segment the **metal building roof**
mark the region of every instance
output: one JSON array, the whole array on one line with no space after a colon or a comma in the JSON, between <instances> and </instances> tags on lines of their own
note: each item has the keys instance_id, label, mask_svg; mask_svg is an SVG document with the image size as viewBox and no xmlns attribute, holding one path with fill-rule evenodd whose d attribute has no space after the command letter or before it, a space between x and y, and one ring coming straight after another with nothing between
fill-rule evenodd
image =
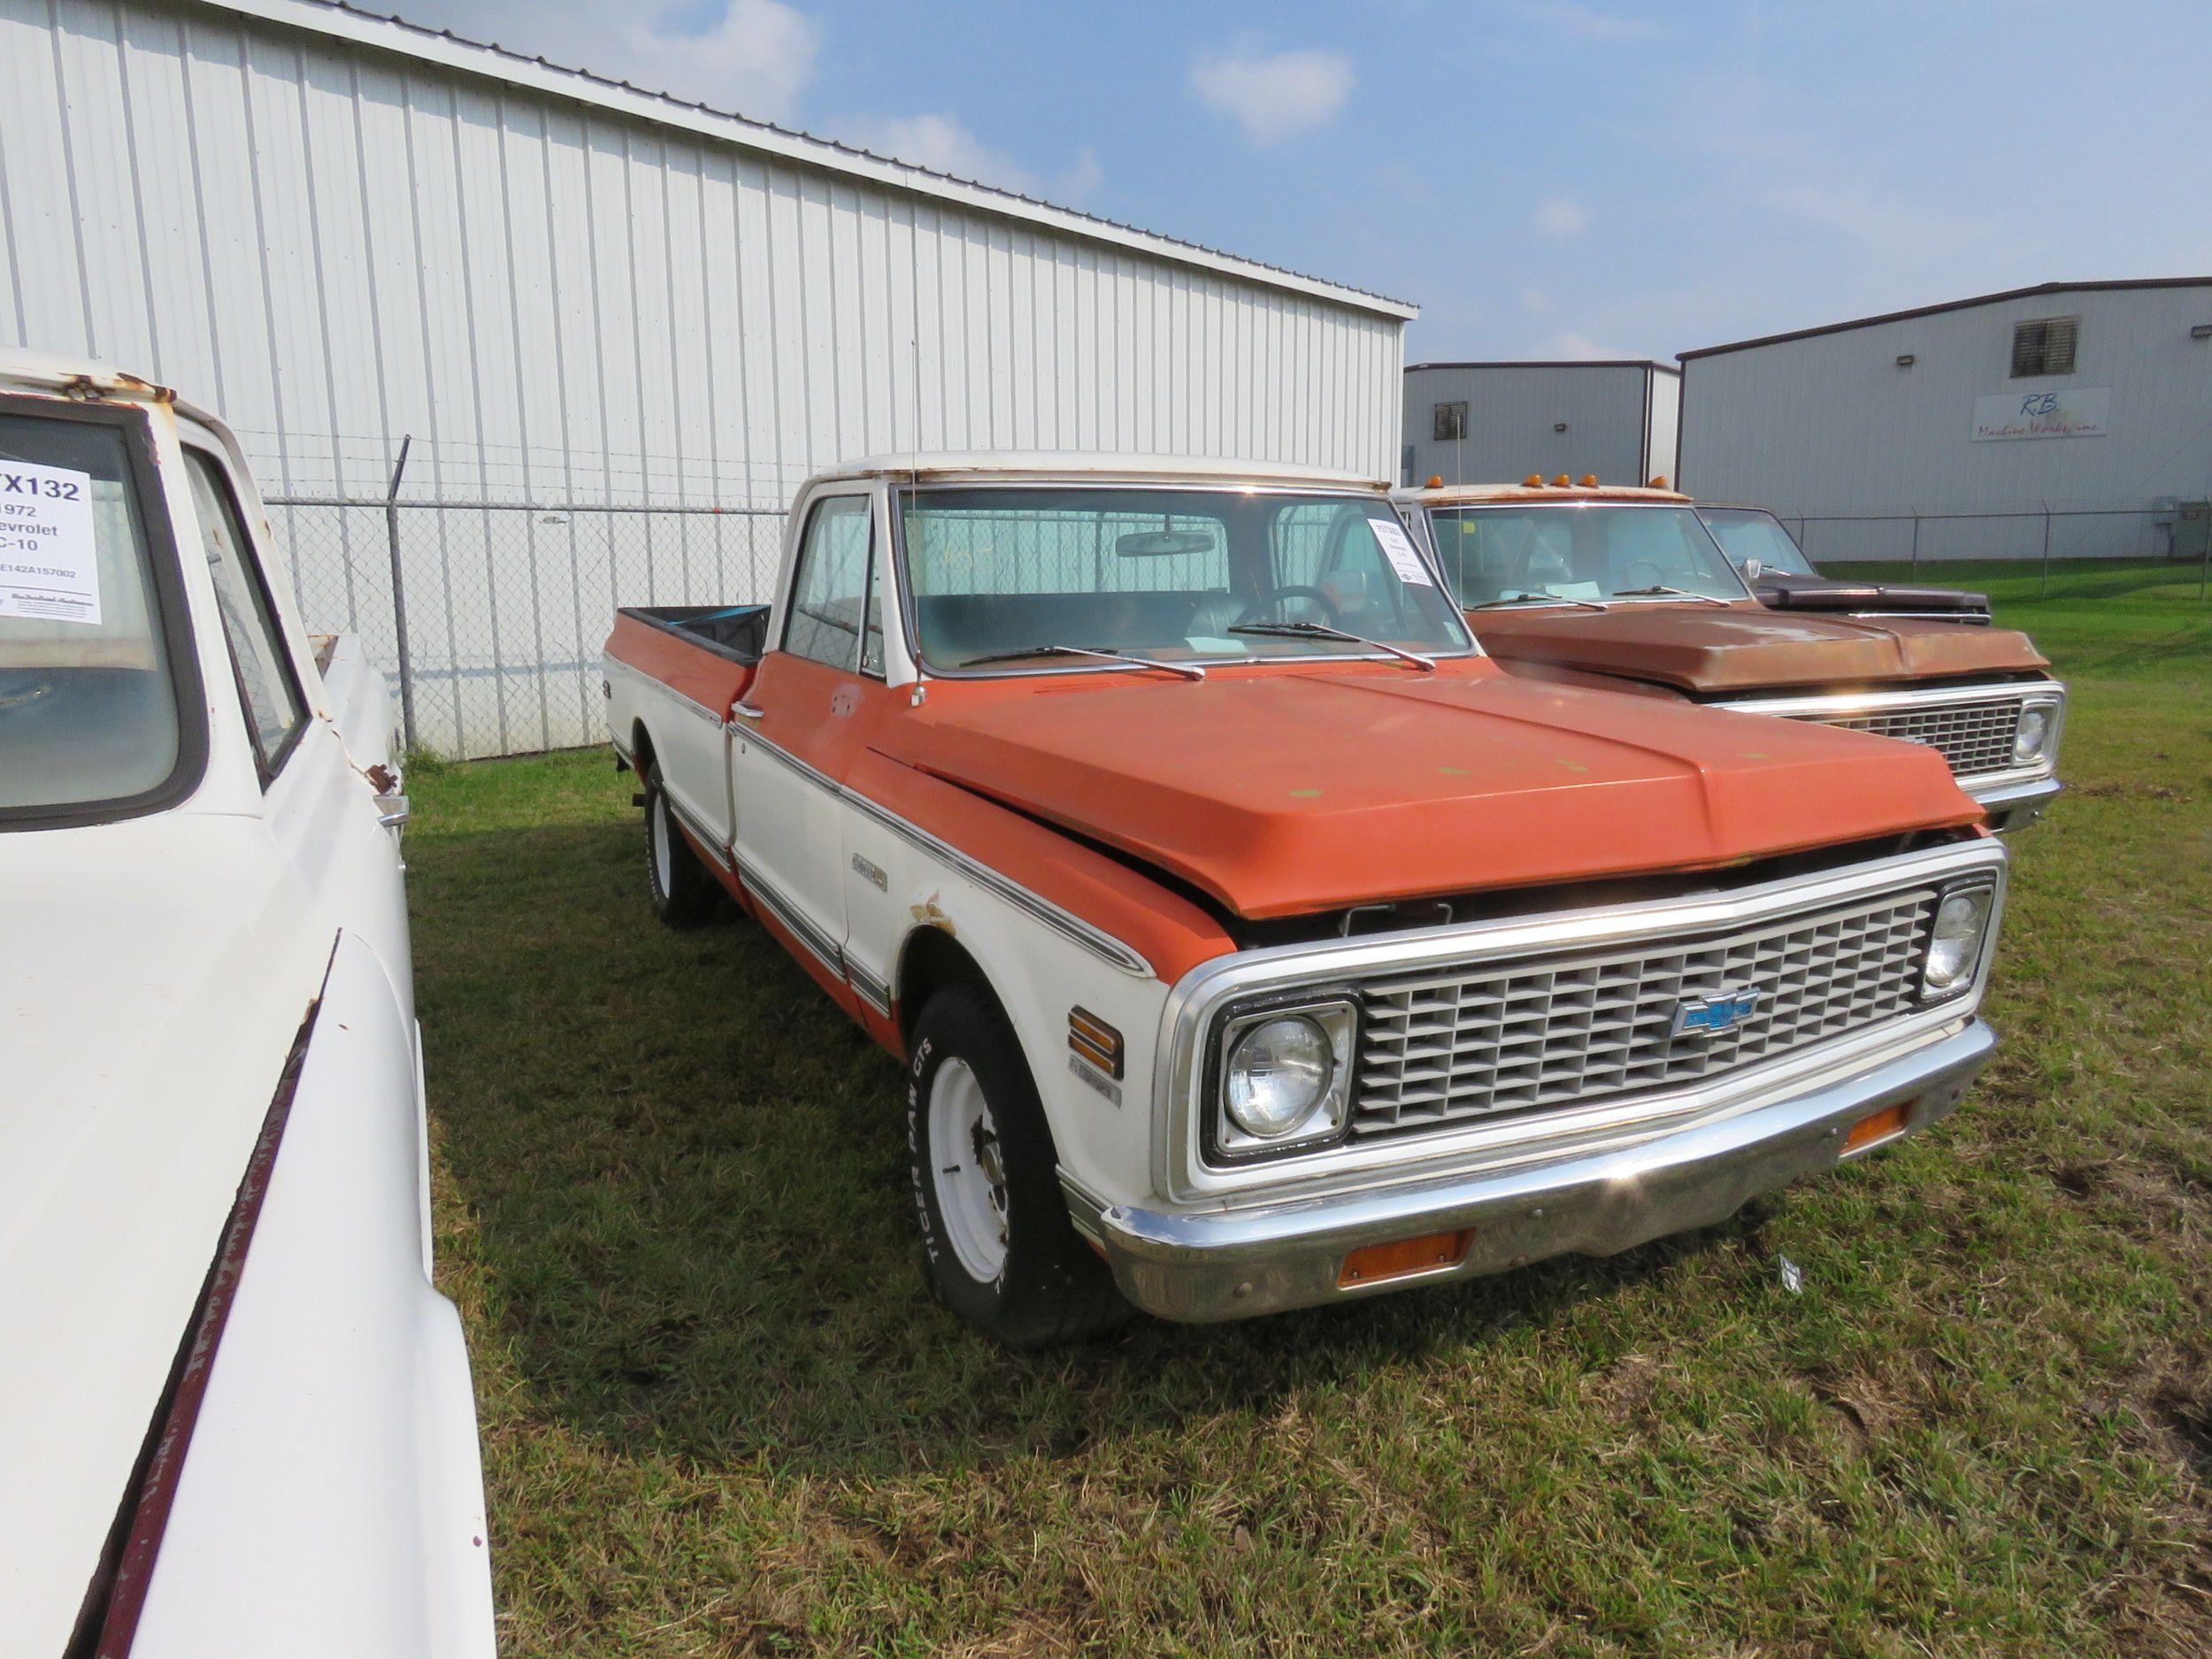
<instances>
[{"instance_id":1,"label":"metal building roof","mask_svg":"<svg viewBox=\"0 0 2212 1659\"><path fill-rule=\"evenodd\" d=\"M944 199L970 209L1045 225L1070 234L1403 321L1418 316L1418 305L1046 202L1008 189L933 171L866 150L524 54L335 0L194 0L195 4L500 81L875 183Z\"/></svg>"},{"instance_id":2,"label":"metal building roof","mask_svg":"<svg viewBox=\"0 0 2212 1659\"><path fill-rule=\"evenodd\" d=\"M1832 334L2019 299L2077 293L2212 286L2212 276L2198 276L2043 283L1679 352L1678 359L1686 364L1693 359L1816 337Z\"/></svg>"}]
</instances>

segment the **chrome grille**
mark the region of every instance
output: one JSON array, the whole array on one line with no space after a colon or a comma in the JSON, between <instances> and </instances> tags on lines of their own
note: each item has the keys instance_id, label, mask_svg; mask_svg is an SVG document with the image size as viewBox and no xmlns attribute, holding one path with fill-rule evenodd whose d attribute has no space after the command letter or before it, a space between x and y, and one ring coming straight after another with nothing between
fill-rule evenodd
<instances>
[{"instance_id":1,"label":"chrome grille","mask_svg":"<svg viewBox=\"0 0 2212 1659\"><path fill-rule=\"evenodd\" d=\"M1647 945L1533 960L1446 965L1363 981L1360 1061L1350 1133L1357 1140L1689 1085L1857 1031L1913 1009L1935 891L1924 887L1871 896L1814 915L1788 917L1655 949ZM1730 1031L1708 1037L1671 1034L1682 1002L1755 991L1757 1007Z\"/></svg>"},{"instance_id":2,"label":"chrome grille","mask_svg":"<svg viewBox=\"0 0 2212 1659\"><path fill-rule=\"evenodd\" d=\"M2021 764L2014 758L2013 745L2024 703L2017 698L1917 706L1831 717L1813 716L1823 724L1922 743L1940 751L1955 775L1962 776L2010 770Z\"/></svg>"}]
</instances>

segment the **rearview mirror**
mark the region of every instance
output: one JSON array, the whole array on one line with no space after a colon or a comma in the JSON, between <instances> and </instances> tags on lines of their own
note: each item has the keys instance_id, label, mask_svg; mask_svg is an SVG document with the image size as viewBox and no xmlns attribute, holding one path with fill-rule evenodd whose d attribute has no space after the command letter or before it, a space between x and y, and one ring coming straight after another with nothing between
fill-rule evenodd
<instances>
[{"instance_id":1,"label":"rearview mirror","mask_svg":"<svg viewBox=\"0 0 2212 1659\"><path fill-rule=\"evenodd\" d=\"M1119 557L1128 558L1189 556L1210 551L1215 545L1213 537L1205 534L1185 531L1156 531L1126 534L1116 538L1116 551Z\"/></svg>"}]
</instances>

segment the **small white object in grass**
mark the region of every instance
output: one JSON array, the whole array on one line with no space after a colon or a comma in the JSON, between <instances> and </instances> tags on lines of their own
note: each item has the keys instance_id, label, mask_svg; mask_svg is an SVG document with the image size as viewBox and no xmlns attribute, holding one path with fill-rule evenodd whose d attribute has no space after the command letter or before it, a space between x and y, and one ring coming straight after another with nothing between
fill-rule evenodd
<instances>
[{"instance_id":1,"label":"small white object in grass","mask_svg":"<svg viewBox=\"0 0 2212 1659\"><path fill-rule=\"evenodd\" d=\"M1799 1265L1786 1256L1777 1256L1781 1281L1786 1290L1793 1294L1801 1294L1803 1285L1802 1272Z\"/></svg>"}]
</instances>

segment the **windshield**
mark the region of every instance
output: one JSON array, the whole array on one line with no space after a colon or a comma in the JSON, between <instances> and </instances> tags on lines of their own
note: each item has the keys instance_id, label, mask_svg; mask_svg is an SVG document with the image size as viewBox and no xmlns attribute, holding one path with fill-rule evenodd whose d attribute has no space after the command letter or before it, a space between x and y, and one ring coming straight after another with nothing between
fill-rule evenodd
<instances>
[{"instance_id":1,"label":"windshield","mask_svg":"<svg viewBox=\"0 0 2212 1659\"><path fill-rule=\"evenodd\" d=\"M1741 571L1750 558L1758 558L1763 570L1808 576L1818 574L1778 520L1770 513L1758 509L1712 508L1700 510L1703 519L1732 562Z\"/></svg>"},{"instance_id":2,"label":"windshield","mask_svg":"<svg viewBox=\"0 0 2212 1659\"><path fill-rule=\"evenodd\" d=\"M1417 653L1463 653L1472 648L1463 625L1391 509L1380 497L1233 489L1010 487L911 489L900 499L903 549L918 649L933 670L953 672L997 656L992 672L1113 666L1065 657L1024 663L1020 655L1048 646L1180 663L1387 655L1365 641Z\"/></svg>"},{"instance_id":3,"label":"windshield","mask_svg":"<svg viewBox=\"0 0 2212 1659\"><path fill-rule=\"evenodd\" d=\"M148 795L165 785L180 764L180 720L123 431L104 422L0 413L0 818L38 817Z\"/></svg>"},{"instance_id":4,"label":"windshield","mask_svg":"<svg viewBox=\"0 0 2212 1659\"><path fill-rule=\"evenodd\" d=\"M1747 590L1693 510L1685 507L1564 503L1555 505L1436 510L1431 515L1441 564L1462 603L1469 607L1524 599L1601 602L1620 596L1670 589L1715 599L1743 600Z\"/></svg>"}]
</instances>

